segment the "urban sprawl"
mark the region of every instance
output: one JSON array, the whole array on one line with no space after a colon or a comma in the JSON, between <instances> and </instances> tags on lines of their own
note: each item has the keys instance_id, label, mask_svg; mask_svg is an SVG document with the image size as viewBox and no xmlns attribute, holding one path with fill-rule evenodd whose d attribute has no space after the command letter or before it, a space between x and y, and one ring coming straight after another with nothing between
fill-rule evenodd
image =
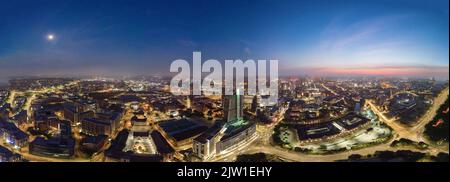
<instances>
[{"instance_id":1,"label":"urban sprawl","mask_svg":"<svg viewBox=\"0 0 450 182\"><path fill-rule=\"evenodd\" d=\"M260 102L262 95L244 95L245 91L235 90L235 95L211 96L177 96L170 93L170 78L155 76L140 76L127 78L17 78L9 80L9 84L0 88L0 162L44 161L49 162L130 162L153 161L157 162L236 161L289 161L302 162L360 161L439 161L448 158L448 81L440 81L433 79L367 78L283 77L278 80L279 99L275 102L265 106Z\"/></svg>"}]
</instances>

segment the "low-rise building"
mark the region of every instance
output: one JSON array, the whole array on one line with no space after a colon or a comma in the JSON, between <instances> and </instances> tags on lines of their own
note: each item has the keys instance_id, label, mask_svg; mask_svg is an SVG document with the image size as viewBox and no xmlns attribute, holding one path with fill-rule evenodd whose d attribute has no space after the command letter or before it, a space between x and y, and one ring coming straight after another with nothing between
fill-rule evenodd
<instances>
[{"instance_id":1,"label":"low-rise building","mask_svg":"<svg viewBox=\"0 0 450 182\"><path fill-rule=\"evenodd\" d=\"M21 162L22 160L22 159L21 155L17 154L12 152L6 148L2 146L0 146L0 162Z\"/></svg>"},{"instance_id":2,"label":"low-rise building","mask_svg":"<svg viewBox=\"0 0 450 182\"><path fill-rule=\"evenodd\" d=\"M30 143L29 150L30 153L35 155L51 157L64 158L68 158L74 155L75 141L74 139L70 139L52 138L48 139L48 140L42 137L37 137L35 140Z\"/></svg>"},{"instance_id":3,"label":"low-rise building","mask_svg":"<svg viewBox=\"0 0 450 182\"><path fill-rule=\"evenodd\" d=\"M93 117L87 117L92 115L92 113L88 114L86 112L86 119L84 115L83 114L83 119L81 120L81 124L82 132L89 135L105 135L112 136L120 127L120 122L122 118L123 114L124 113L118 112L110 112L108 113L95 113Z\"/></svg>"},{"instance_id":4,"label":"low-rise building","mask_svg":"<svg viewBox=\"0 0 450 182\"><path fill-rule=\"evenodd\" d=\"M69 158L74 155L75 145L75 141L72 136L71 126L69 121L61 121L59 127L58 135L50 137L48 140L42 137L38 137L29 144L29 151L31 154L50 157L63 158Z\"/></svg>"},{"instance_id":5,"label":"low-rise building","mask_svg":"<svg viewBox=\"0 0 450 182\"><path fill-rule=\"evenodd\" d=\"M96 152L98 151L105 146L106 142L107 144L108 136L106 135L99 135L97 136L90 136L83 138L80 144L83 151L92 152Z\"/></svg>"},{"instance_id":6,"label":"low-rise building","mask_svg":"<svg viewBox=\"0 0 450 182\"><path fill-rule=\"evenodd\" d=\"M89 135L106 135L111 136L113 132L114 128L113 124L111 120L102 120L95 118L86 118L82 120L81 125L82 129L81 132Z\"/></svg>"},{"instance_id":7,"label":"low-rise building","mask_svg":"<svg viewBox=\"0 0 450 182\"><path fill-rule=\"evenodd\" d=\"M18 149L22 148L28 144L28 134L22 131L13 123L3 119L0 119L0 137L8 144Z\"/></svg>"}]
</instances>

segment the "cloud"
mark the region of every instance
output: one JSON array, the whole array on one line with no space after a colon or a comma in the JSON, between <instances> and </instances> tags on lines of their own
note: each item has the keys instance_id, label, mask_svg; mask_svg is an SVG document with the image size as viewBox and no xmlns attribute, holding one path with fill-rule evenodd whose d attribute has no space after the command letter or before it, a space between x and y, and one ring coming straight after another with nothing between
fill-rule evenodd
<instances>
[{"instance_id":1,"label":"cloud","mask_svg":"<svg viewBox=\"0 0 450 182\"><path fill-rule=\"evenodd\" d=\"M437 56L436 49L430 49L430 43L414 37L416 33L408 31L407 27L411 26L407 23L417 15L401 14L393 14L395 15L381 16L368 18L357 21L353 21L353 17L345 17L341 16L333 19L324 28L320 35L316 40L316 44L308 47L307 50L300 53L292 54L287 57L291 66L317 67L325 65L332 67L337 67L341 68L346 67L377 66L394 65L398 66L423 64L428 65L447 65L441 63L442 58Z\"/></svg>"},{"instance_id":2,"label":"cloud","mask_svg":"<svg viewBox=\"0 0 450 182\"><path fill-rule=\"evenodd\" d=\"M392 29L392 27L400 21L410 17L409 15L393 15L389 16L385 16L374 18L370 18L359 21L348 23L350 22L345 21L345 18L333 19L324 30L322 33L320 42L319 43L319 47L322 51L337 52L342 51L353 48L361 43L380 42L387 40L385 39L380 39L385 31Z\"/></svg>"}]
</instances>

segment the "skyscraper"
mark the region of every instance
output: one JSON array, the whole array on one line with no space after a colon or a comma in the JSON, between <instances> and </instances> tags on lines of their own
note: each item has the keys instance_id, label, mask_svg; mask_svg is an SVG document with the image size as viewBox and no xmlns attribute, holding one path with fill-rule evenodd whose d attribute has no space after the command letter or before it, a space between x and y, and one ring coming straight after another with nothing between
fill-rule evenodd
<instances>
[{"instance_id":1,"label":"skyscraper","mask_svg":"<svg viewBox=\"0 0 450 182\"><path fill-rule=\"evenodd\" d=\"M227 95L223 96L224 122L220 121L216 121L216 124L201 135L193 140L193 152L203 160L206 160L217 155L222 155L239 149L246 146L255 140L258 136L256 132L256 123L243 119L243 96L241 96L238 89L235 95Z\"/></svg>"},{"instance_id":2,"label":"skyscraper","mask_svg":"<svg viewBox=\"0 0 450 182\"><path fill-rule=\"evenodd\" d=\"M243 118L243 109L242 107L243 103L243 98L240 94L239 96L239 89L236 93L236 95L225 95L223 101L224 115L224 119L226 123L235 121Z\"/></svg>"},{"instance_id":3,"label":"skyscraper","mask_svg":"<svg viewBox=\"0 0 450 182\"><path fill-rule=\"evenodd\" d=\"M255 95L252 100L251 108L251 112L255 113L256 114L257 113L258 105L258 97Z\"/></svg>"}]
</instances>

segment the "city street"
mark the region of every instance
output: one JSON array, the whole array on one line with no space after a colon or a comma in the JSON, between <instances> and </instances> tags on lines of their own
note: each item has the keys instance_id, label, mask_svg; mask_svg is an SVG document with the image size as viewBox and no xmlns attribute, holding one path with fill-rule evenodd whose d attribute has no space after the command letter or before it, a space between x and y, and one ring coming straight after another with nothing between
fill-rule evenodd
<instances>
[{"instance_id":1,"label":"city street","mask_svg":"<svg viewBox=\"0 0 450 182\"><path fill-rule=\"evenodd\" d=\"M286 149L283 149L277 146L268 145L271 135L268 134L268 127L261 131L267 134L262 135L260 145L253 145L239 153L244 153L249 154L262 152L278 156L287 160L287 161L306 162L329 162L338 160L347 159L349 155L353 154L366 155L375 153L377 151L394 151L401 150L401 148L394 148L389 146L394 139L407 138L416 141L424 141L423 136L424 126L430 121L431 121L439 108L445 101L449 94L449 88L447 87L435 98L432 106L419 120L415 126L411 127L402 126L394 120L386 118L371 101L367 101L372 110L378 115L380 119L391 127L396 133L396 135L389 142L375 146L364 148L362 149L346 151L341 153L328 155L311 155L301 153ZM431 146L426 150L422 150L407 148L410 150L420 152L427 152L432 155L436 155L440 152L444 152L448 153L448 148L444 149ZM273 130L273 127L269 128Z\"/></svg>"}]
</instances>

